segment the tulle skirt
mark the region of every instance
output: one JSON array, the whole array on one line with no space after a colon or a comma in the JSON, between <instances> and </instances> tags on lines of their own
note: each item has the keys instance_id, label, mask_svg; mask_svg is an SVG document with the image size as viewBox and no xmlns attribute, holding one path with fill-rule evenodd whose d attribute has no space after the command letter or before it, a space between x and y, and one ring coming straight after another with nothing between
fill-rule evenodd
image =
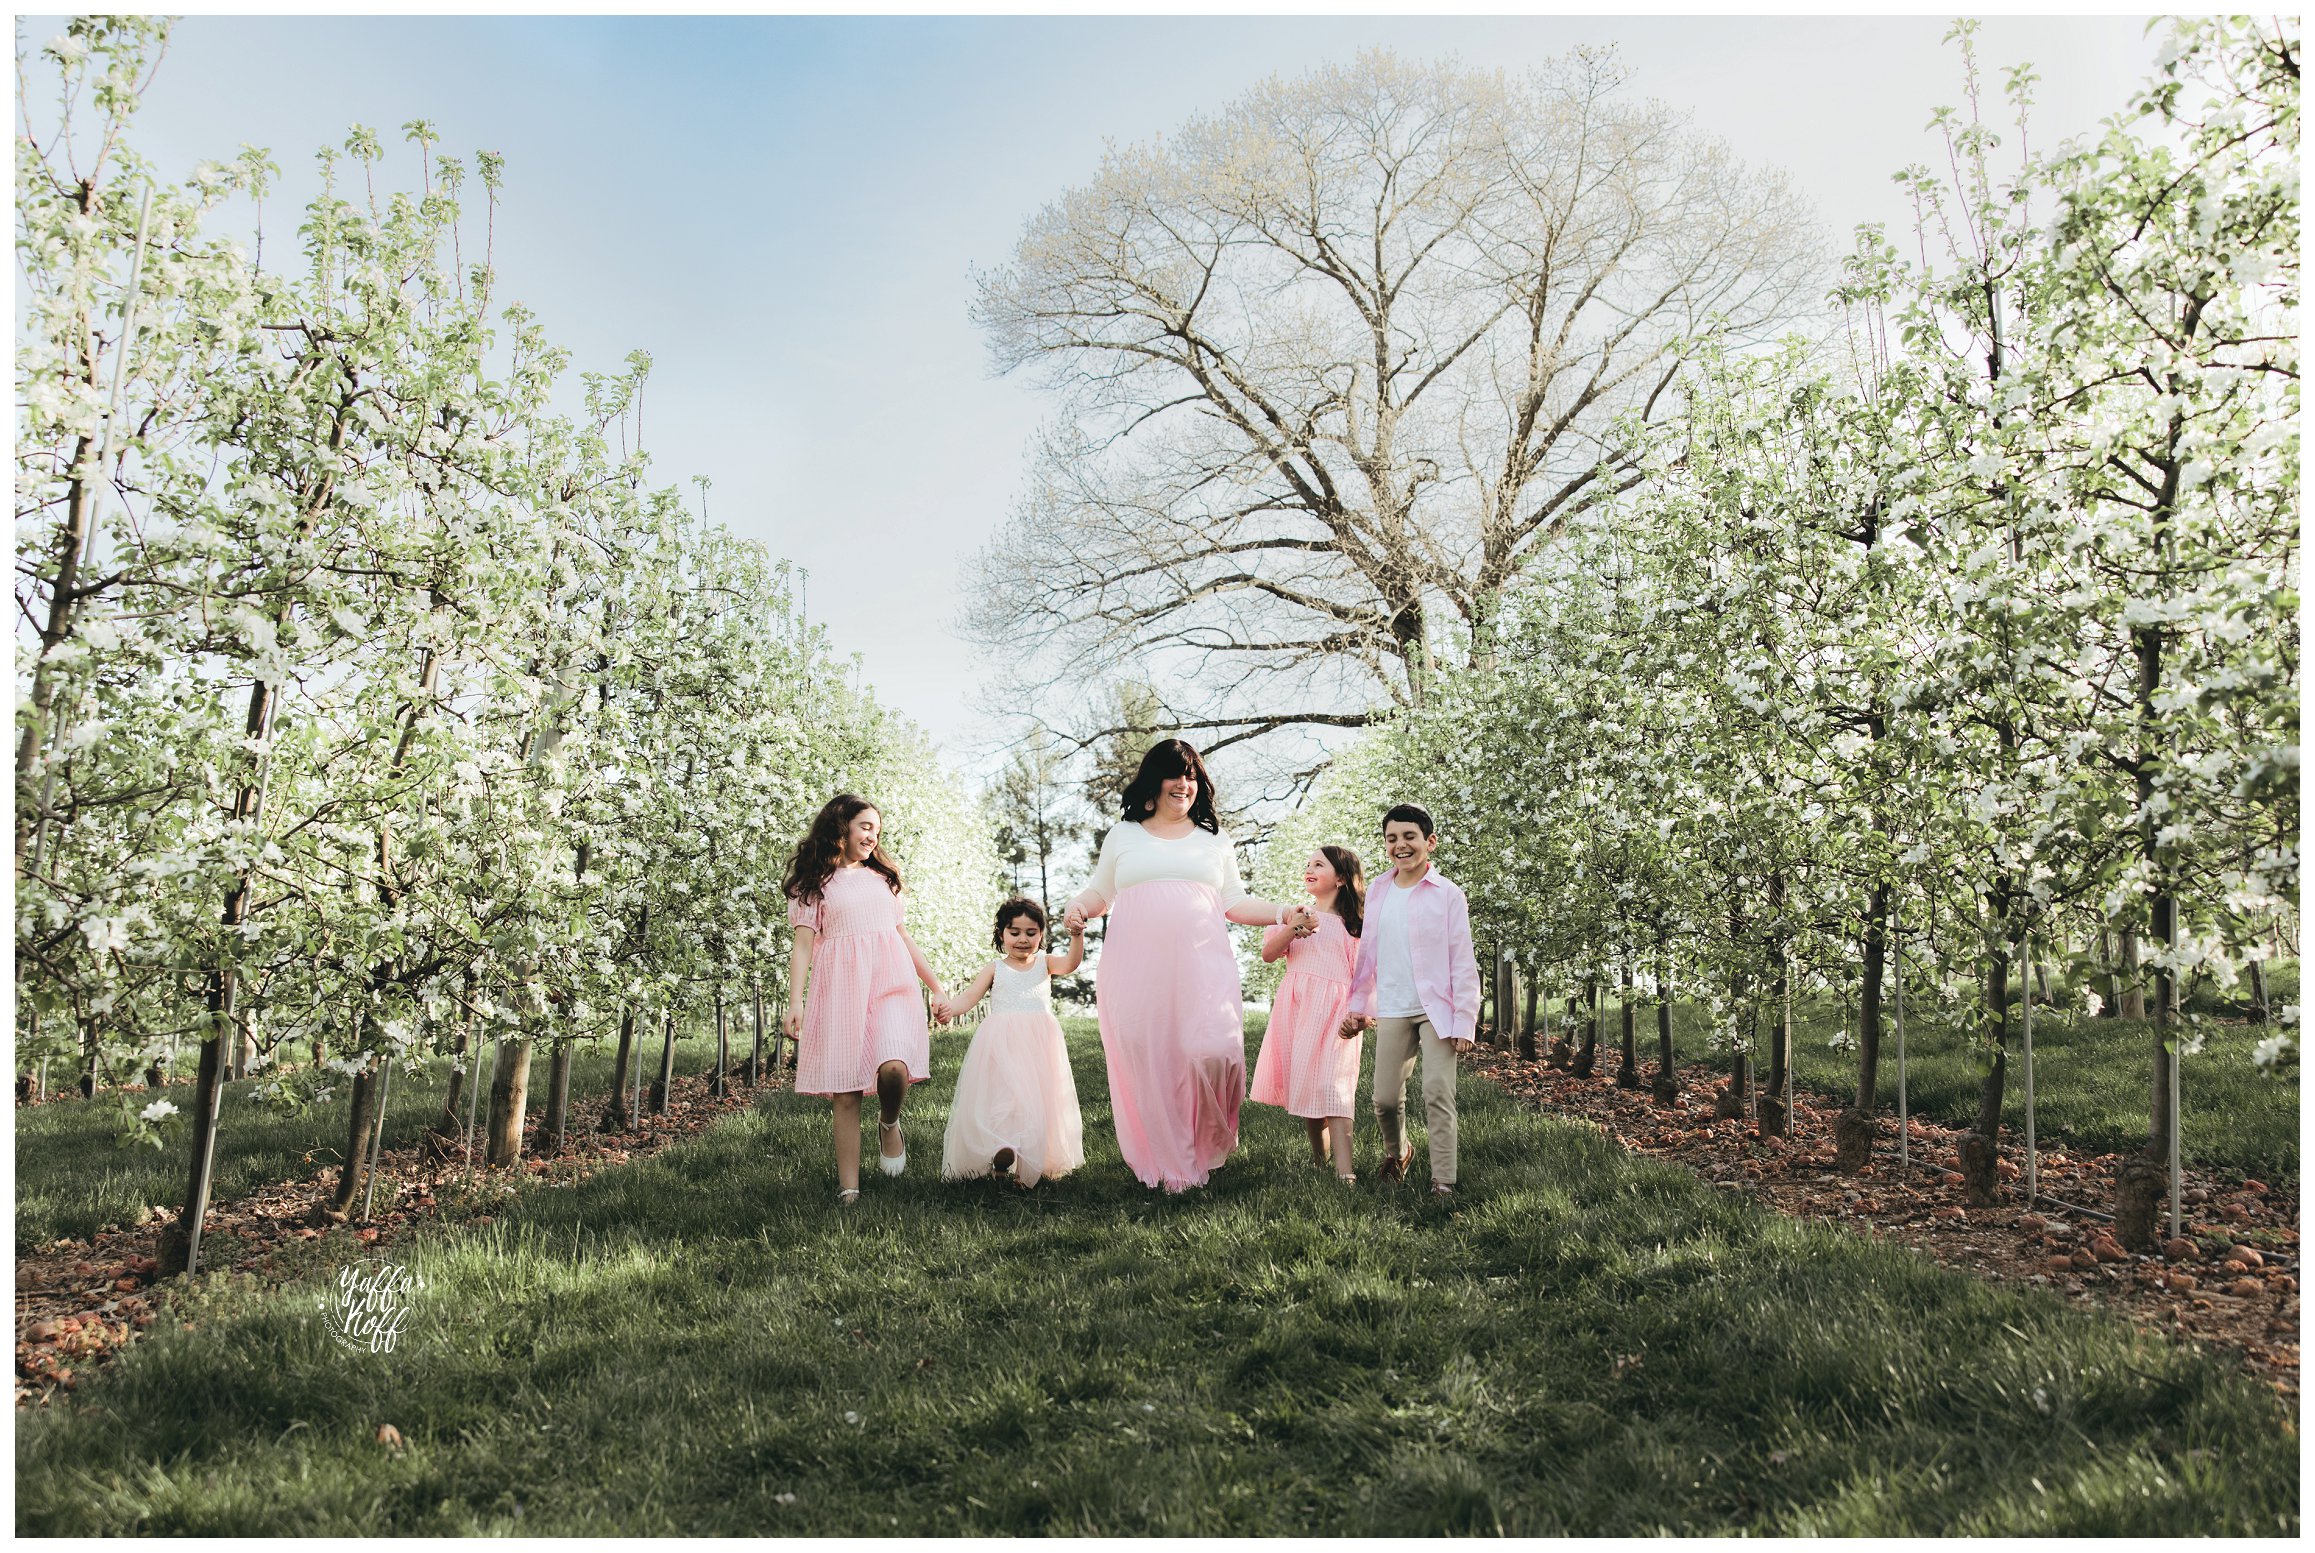
<instances>
[{"instance_id":1,"label":"tulle skirt","mask_svg":"<svg viewBox=\"0 0 2315 1553\"><path fill-rule=\"evenodd\" d=\"M1186 881L1152 880L1123 889L1113 907L1096 975L1097 1006L1120 1152L1142 1183L1177 1191L1202 1184L1235 1147L1246 1080L1240 974L1216 892L1211 887Z\"/></svg>"},{"instance_id":2,"label":"tulle skirt","mask_svg":"<svg viewBox=\"0 0 2315 1553\"><path fill-rule=\"evenodd\" d=\"M1031 1186L1044 1176L1062 1176L1083 1163L1082 1121L1063 1034L1056 1020L1048 1013L991 1013L978 1027L960 1068L945 1136L941 1175L948 1180L989 1174L997 1151L1013 1149L1015 1179Z\"/></svg>"}]
</instances>

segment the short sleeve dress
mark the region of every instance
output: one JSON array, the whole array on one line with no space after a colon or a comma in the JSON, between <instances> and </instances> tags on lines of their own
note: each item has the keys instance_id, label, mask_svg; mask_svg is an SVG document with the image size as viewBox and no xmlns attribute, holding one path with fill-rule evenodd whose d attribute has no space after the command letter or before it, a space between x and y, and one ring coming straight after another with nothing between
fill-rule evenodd
<instances>
[{"instance_id":1,"label":"short sleeve dress","mask_svg":"<svg viewBox=\"0 0 2315 1553\"><path fill-rule=\"evenodd\" d=\"M1346 1118L1352 1116L1363 1042L1340 1037L1340 1029L1347 1015L1358 943L1335 912L1319 911L1315 934L1291 941L1286 952L1286 965L1253 1074L1251 1100L1280 1107L1303 1119ZM1290 928L1272 928L1269 933L1290 933Z\"/></svg>"},{"instance_id":2,"label":"short sleeve dress","mask_svg":"<svg viewBox=\"0 0 2315 1553\"><path fill-rule=\"evenodd\" d=\"M840 1094L873 1091L878 1069L888 1061L904 1062L911 1084L929 1078L929 1026L912 959L901 932L906 904L882 875L867 867L837 868L814 901L790 901L789 923L815 930L803 1023L799 1037L795 1090L802 1094Z\"/></svg>"}]
</instances>

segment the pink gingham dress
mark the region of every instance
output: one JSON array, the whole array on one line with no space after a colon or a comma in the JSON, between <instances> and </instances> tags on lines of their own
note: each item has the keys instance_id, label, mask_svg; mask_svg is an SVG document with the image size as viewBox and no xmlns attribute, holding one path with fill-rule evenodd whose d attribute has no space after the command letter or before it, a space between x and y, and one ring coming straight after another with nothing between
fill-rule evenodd
<instances>
[{"instance_id":1,"label":"pink gingham dress","mask_svg":"<svg viewBox=\"0 0 2315 1553\"><path fill-rule=\"evenodd\" d=\"M1340 1028L1347 1014L1358 941L1349 934L1342 918L1328 910L1317 913L1317 931L1308 939L1292 939L1286 951L1286 965L1253 1074L1251 1100L1284 1108L1293 1116L1306 1119L1341 1118L1352 1116L1363 1042L1340 1037ZM1265 934L1291 935L1292 929L1278 926Z\"/></svg>"},{"instance_id":2,"label":"pink gingham dress","mask_svg":"<svg viewBox=\"0 0 2315 1553\"><path fill-rule=\"evenodd\" d=\"M815 902L790 901L789 924L815 930L795 1081L796 1093L832 1094L872 1091L880 1065L895 1060L905 1063L911 1084L929 1078L929 1032L926 1011L907 943L901 935L905 905L881 874L867 867L837 868Z\"/></svg>"}]
</instances>

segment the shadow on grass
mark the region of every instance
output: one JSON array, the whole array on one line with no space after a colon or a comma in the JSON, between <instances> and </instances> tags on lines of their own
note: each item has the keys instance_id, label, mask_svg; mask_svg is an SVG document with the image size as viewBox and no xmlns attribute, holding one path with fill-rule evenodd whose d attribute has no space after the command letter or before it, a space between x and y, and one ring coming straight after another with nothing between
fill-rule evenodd
<instances>
[{"instance_id":1,"label":"shadow on grass","mask_svg":"<svg viewBox=\"0 0 2315 1553\"><path fill-rule=\"evenodd\" d=\"M20 1421L17 1530L27 1533L767 1534L1782 1533L2287 1533L2297 1530L2297 1454L2274 1398L2223 1365L2042 1296L1984 1286L1890 1247L1777 1217L1471 1082L1464 1085L1464 1191L1451 1210L1411 1187L1342 1186L1309 1164L1298 1122L1249 1105L1242 1150L1205 1190L1170 1199L1139 1188L1116 1157L1097 1040L1077 1023L1072 1048L1087 1119L1087 1168L1031 1191L935 1178L944 1105L962 1043L936 1050L936 1079L910 1097L911 1172L897 1183L871 1173L856 1209L835 1208L825 1103L781 1093L687 1144L564 1190L526 1192L489 1225L439 1229L399 1254L427 1282L394 1352L348 1353L327 1330L318 1280L273 1290L223 1281L196 1292L197 1330L166 1323L63 1406Z\"/></svg>"}]
</instances>

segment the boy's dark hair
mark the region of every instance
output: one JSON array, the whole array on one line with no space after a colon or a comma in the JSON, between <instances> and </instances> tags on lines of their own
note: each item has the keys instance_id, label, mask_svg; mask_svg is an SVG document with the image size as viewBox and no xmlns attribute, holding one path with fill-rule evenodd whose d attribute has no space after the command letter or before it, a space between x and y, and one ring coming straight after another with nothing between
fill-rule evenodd
<instances>
[{"instance_id":1,"label":"boy's dark hair","mask_svg":"<svg viewBox=\"0 0 2315 1553\"><path fill-rule=\"evenodd\" d=\"M1027 897L1014 897L1003 903L997 910L992 941L995 947L1003 948L1003 936L1010 923L1018 918L1027 917L1035 923L1041 936L1046 932L1048 924L1047 914L1041 904Z\"/></svg>"},{"instance_id":2,"label":"boy's dark hair","mask_svg":"<svg viewBox=\"0 0 2315 1553\"><path fill-rule=\"evenodd\" d=\"M1435 836L1435 828L1431 815L1421 806L1410 803L1404 803L1393 806L1382 818L1381 828L1386 830L1393 821L1405 821L1415 823L1427 839Z\"/></svg>"}]
</instances>

